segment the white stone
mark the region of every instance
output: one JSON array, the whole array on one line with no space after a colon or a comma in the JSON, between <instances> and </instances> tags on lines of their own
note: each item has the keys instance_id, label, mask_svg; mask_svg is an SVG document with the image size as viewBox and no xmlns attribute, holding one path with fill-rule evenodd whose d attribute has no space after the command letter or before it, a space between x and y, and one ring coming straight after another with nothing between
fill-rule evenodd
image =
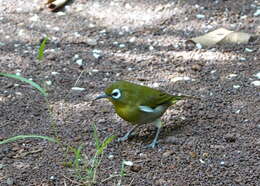
<instances>
[{"instance_id":1,"label":"white stone","mask_svg":"<svg viewBox=\"0 0 260 186\"><path fill-rule=\"evenodd\" d=\"M125 46L125 44L121 44L120 43L119 48L124 48Z\"/></svg>"},{"instance_id":2,"label":"white stone","mask_svg":"<svg viewBox=\"0 0 260 186\"><path fill-rule=\"evenodd\" d=\"M73 58L75 60L79 58L79 55L77 54L75 54Z\"/></svg>"},{"instance_id":3,"label":"white stone","mask_svg":"<svg viewBox=\"0 0 260 186\"><path fill-rule=\"evenodd\" d=\"M52 82L49 80L47 80L46 83L48 86L52 85Z\"/></svg>"},{"instance_id":4,"label":"white stone","mask_svg":"<svg viewBox=\"0 0 260 186\"><path fill-rule=\"evenodd\" d=\"M191 78L187 76L182 76L184 77L175 77L171 79L172 82L183 81L194 81L194 79L191 79Z\"/></svg>"},{"instance_id":5,"label":"white stone","mask_svg":"<svg viewBox=\"0 0 260 186\"><path fill-rule=\"evenodd\" d=\"M92 38L88 38L86 41L88 45L93 46L97 45L97 40Z\"/></svg>"},{"instance_id":6,"label":"white stone","mask_svg":"<svg viewBox=\"0 0 260 186\"><path fill-rule=\"evenodd\" d=\"M113 159L114 157L115 156L111 154L107 157L110 159Z\"/></svg>"},{"instance_id":7,"label":"white stone","mask_svg":"<svg viewBox=\"0 0 260 186\"><path fill-rule=\"evenodd\" d=\"M76 87L72 87L71 90L80 91L84 91L85 89L86 88Z\"/></svg>"},{"instance_id":8,"label":"white stone","mask_svg":"<svg viewBox=\"0 0 260 186\"><path fill-rule=\"evenodd\" d=\"M233 79L231 78L237 77L237 74L230 74L226 77L229 79Z\"/></svg>"},{"instance_id":9,"label":"white stone","mask_svg":"<svg viewBox=\"0 0 260 186\"><path fill-rule=\"evenodd\" d=\"M118 42L116 41L112 43L114 44L112 45L118 45Z\"/></svg>"},{"instance_id":10,"label":"white stone","mask_svg":"<svg viewBox=\"0 0 260 186\"><path fill-rule=\"evenodd\" d=\"M53 27L52 29L55 31L60 31L60 28L58 27Z\"/></svg>"},{"instance_id":11,"label":"white stone","mask_svg":"<svg viewBox=\"0 0 260 186\"><path fill-rule=\"evenodd\" d=\"M77 59L76 62L79 66L82 66L83 64L83 59Z\"/></svg>"},{"instance_id":12,"label":"white stone","mask_svg":"<svg viewBox=\"0 0 260 186\"><path fill-rule=\"evenodd\" d=\"M246 61L246 58L242 57L240 57L239 60L242 61Z\"/></svg>"},{"instance_id":13,"label":"white stone","mask_svg":"<svg viewBox=\"0 0 260 186\"><path fill-rule=\"evenodd\" d=\"M129 42L132 43L136 41L136 37L133 37L129 39Z\"/></svg>"},{"instance_id":14,"label":"white stone","mask_svg":"<svg viewBox=\"0 0 260 186\"><path fill-rule=\"evenodd\" d=\"M257 9L255 13L254 14L255 17L260 15L260 9Z\"/></svg>"},{"instance_id":15,"label":"white stone","mask_svg":"<svg viewBox=\"0 0 260 186\"><path fill-rule=\"evenodd\" d=\"M56 71L50 73L53 75L58 75L60 73L58 72L54 72Z\"/></svg>"},{"instance_id":16,"label":"white stone","mask_svg":"<svg viewBox=\"0 0 260 186\"><path fill-rule=\"evenodd\" d=\"M129 166L133 166L133 162L132 161L128 161L124 160L123 163L125 165Z\"/></svg>"},{"instance_id":17,"label":"white stone","mask_svg":"<svg viewBox=\"0 0 260 186\"><path fill-rule=\"evenodd\" d=\"M37 15L33 15L35 16L32 16L29 20L34 22L39 21L39 16Z\"/></svg>"},{"instance_id":18,"label":"white stone","mask_svg":"<svg viewBox=\"0 0 260 186\"><path fill-rule=\"evenodd\" d=\"M106 30L104 29L102 30L98 33L105 34L106 34Z\"/></svg>"},{"instance_id":19,"label":"white stone","mask_svg":"<svg viewBox=\"0 0 260 186\"><path fill-rule=\"evenodd\" d=\"M239 114L241 110L239 109L234 113Z\"/></svg>"},{"instance_id":20,"label":"white stone","mask_svg":"<svg viewBox=\"0 0 260 186\"><path fill-rule=\"evenodd\" d=\"M233 88L237 89L240 88L240 85L233 85Z\"/></svg>"},{"instance_id":21,"label":"white stone","mask_svg":"<svg viewBox=\"0 0 260 186\"><path fill-rule=\"evenodd\" d=\"M81 36L78 32L74 32L74 36L77 37L81 37Z\"/></svg>"},{"instance_id":22,"label":"white stone","mask_svg":"<svg viewBox=\"0 0 260 186\"><path fill-rule=\"evenodd\" d=\"M63 16L67 14L64 12L60 12L62 11L55 13L59 16Z\"/></svg>"},{"instance_id":23,"label":"white stone","mask_svg":"<svg viewBox=\"0 0 260 186\"><path fill-rule=\"evenodd\" d=\"M250 53L254 51L254 50L249 48L245 48L245 52L249 52Z\"/></svg>"},{"instance_id":24,"label":"white stone","mask_svg":"<svg viewBox=\"0 0 260 186\"><path fill-rule=\"evenodd\" d=\"M259 72L254 75L257 79L260 79L260 72Z\"/></svg>"},{"instance_id":25,"label":"white stone","mask_svg":"<svg viewBox=\"0 0 260 186\"><path fill-rule=\"evenodd\" d=\"M252 85L256 86L260 86L260 81L255 81L251 82Z\"/></svg>"},{"instance_id":26,"label":"white stone","mask_svg":"<svg viewBox=\"0 0 260 186\"><path fill-rule=\"evenodd\" d=\"M199 43L196 43L196 47L199 49L203 48L201 47L203 46Z\"/></svg>"},{"instance_id":27,"label":"white stone","mask_svg":"<svg viewBox=\"0 0 260 186\"><path fill-rule=\"evenodd\" d=\"M201 14L197 14L196 17L198 19L204 19L205 17L205 15Z\"/></svg>"}]
</instances>

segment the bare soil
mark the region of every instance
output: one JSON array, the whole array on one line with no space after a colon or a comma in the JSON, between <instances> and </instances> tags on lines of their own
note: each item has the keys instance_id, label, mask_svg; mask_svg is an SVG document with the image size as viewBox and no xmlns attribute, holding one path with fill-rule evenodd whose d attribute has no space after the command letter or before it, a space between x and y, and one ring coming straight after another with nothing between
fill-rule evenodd
<instances>
[{"instance_id":1,"label":"bare soil","mask_svg":"<svg viewBox=\"0 0 260 186\"><path fill-rule=\"evenodd\" d=\"M25 83L0 76L0 141L17 135L34 134L59 138L64 146L39 139L20 140L0 146L0 185L38 185L79 185L83 183L75 175L75 170L65 163L74 161L75 155L67 150L65 144L76 148L83 144L83 158L89 160L93 157L95 150L92 125L96 124L99 136L102 140L111 135L121 136L132 127L116 115L110 103L104 99L93 103L94 98L103 91L105 87L113 81L122 79L157 88L173 94L180 93L199 96L202 100L189 100L181 101L167 111L163 117L165 125L160 134L158 148L145 150L144 145L150 143L155 133L153 126L145 125L138 130L132 139L121 143L112 141L104 152L103 159L97 171L96 185L116 185L121 181L121 185L251 185L260 185L260 87L251 83L260 80L255 75L260 72L260 43L259 39L246 45L228 46L219 46L204 49L190 48L184 43L188 38L200 35L220 27L246 32L256 35L260 32L259 16L254 15L260 5L258 0L192 0L188 1L160 0L141 1L111 0L85 0L72 1L63 9L55 13L51 12L46 9L39 9L37 1L13 0L1 0L0 5L0 72L19 73L24 77L31 78L48 90L48 101L36 90ZM45 51L45 58L41 61L36 59L38 46L46 35L49 39ZM125 166L125 177L118 176L123 160L132 161L134 166ZM74 91L71 87L82 87L85 91ZM176 81L176 77L188 77L191 79ZM206 16L201 19L197 18L198 13ZM249 53L245 48L252 49Z\"/></svg>"}]
</instances>

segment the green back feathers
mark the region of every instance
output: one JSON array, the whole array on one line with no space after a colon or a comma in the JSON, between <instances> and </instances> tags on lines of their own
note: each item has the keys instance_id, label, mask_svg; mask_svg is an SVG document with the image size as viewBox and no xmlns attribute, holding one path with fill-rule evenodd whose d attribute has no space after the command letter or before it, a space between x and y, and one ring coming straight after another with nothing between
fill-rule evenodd
<instances>
[{"instance_id":1,"label":"green back feathers","mask_svg":"<svg viewBox=\"0 0 260 186\"><path fill-rule=\"evenodd\" d=\"M120 98L116 100L110 98L110 100L113 104L117 106L122 105L138 105L148 106L152 108L154 108L160 105L164 105L165 104L169 106L176 103L179 99L180 100L187 98L192 98L188 96L174 96L164 92L156 89L150 88L146 86L139 85L125 81L117 81L109 86L105 91L106 95L111 95L111 94L114 89L118 89L120 90L122 94Z\"/></svg>"}]
</instances>

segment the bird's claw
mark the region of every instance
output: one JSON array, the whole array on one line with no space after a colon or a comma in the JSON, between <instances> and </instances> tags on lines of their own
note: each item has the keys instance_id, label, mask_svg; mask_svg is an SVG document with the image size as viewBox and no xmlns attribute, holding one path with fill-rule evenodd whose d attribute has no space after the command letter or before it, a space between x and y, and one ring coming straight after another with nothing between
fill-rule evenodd
<instances>
[{"instance_id":1,"label":"bird's claw","mask_svg":"<svg viewBox=\"0 0 260 186\"><path fill-rule=\"evenodd\" d=\"M144 148L155 148L158 144L158 142L157 141L153 141L153 142L149 144L144 146Z\"/></svg>"},{"instance_id":2,"label":"bird's claw","mask_svg":"<svg viewBox=\"0 0 260 186\"><path fill-rule=\"evenodd\" d=\"M122 142L128 140L128 135L126 135L117 139L118 142Z\"/></svg>"}]
</instances>

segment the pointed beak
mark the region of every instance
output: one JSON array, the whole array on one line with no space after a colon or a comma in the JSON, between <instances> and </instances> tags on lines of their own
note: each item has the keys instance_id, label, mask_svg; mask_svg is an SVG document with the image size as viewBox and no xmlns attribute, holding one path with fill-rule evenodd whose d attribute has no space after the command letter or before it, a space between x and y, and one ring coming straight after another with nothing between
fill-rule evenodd
<instances>
[{"instance_id":1,"label":"pointed beak","mask_svg":"<svg viewBox=\"0 0 260 186\"><path fill-rule=\"evenodd\" d=\"M104 98L108 98L109 96L105 94L102 94L98 96L94 99L96 100Z\"/></svg>"}]
</instances>

